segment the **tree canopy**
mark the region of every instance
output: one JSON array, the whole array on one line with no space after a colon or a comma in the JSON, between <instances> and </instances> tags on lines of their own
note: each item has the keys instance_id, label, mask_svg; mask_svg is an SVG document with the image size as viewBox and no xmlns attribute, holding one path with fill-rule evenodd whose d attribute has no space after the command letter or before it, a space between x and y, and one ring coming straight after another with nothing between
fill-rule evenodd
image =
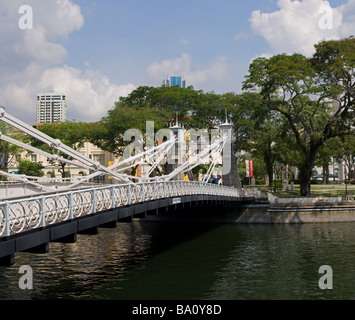
<instances>
[{"instance_id":1,"label":"tree canopy","mask_svg":"<svg viewBox=\"0 0 355 320\"><path fill-rule=\"evenodd\" d=\"M261 95L265 109L277 112L286 120L292 134L301 184L301 195L310 195L310 181L317 153L325 141L335 137L354 133L354 89L355 81L354 77L355 63L355 39L353 37L337 41L323 41L315 46L316 51L310 59L298 54L289 55L283 54L277 55L270 58L257 58L251 64L242 88L252 92L256 92Z\"/></svg>"}]
</instances>

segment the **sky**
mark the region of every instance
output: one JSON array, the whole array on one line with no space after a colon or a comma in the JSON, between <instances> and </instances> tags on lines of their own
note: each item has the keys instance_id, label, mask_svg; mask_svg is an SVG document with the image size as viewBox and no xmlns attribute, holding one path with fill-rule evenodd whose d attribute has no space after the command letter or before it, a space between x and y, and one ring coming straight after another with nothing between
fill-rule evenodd
<instances>
[{"instance_id":1,"label":"sky","mask_svg":"<svg viewBox=\"0 0 355 320\"><path fill-rule=\"evenodd\" d=\"M314 43L324 40L345 38L355 34L355 0L250 0L246 1L232 0L138 0L0 0L0 104L12 115L28 123L36 123L36 99L38 93L52 91L67 94L67 120L86 121L99 121L121 96L126 96L138 86L160 86L165 78L172 76L181 76L197 90L212 91L219 93L232 92L241 93L242 83L252 60L261 56L269 57L281 53L292 54L297 52L310 57L314 51Z\"/></svg>"}]
</instances>

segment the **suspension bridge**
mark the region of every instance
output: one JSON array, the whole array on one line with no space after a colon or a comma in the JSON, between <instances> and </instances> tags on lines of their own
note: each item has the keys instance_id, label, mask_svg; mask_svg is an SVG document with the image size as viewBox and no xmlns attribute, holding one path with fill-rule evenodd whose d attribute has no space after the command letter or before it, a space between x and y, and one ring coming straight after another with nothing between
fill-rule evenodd
<instances>
[{"instance_id":1,"label":"suspension bridge","mask_svg":"<svg viewBox=\"0 0 355 320\"><path fill-rule=\"evenodd\" d=\"M195 150L186 150L184 131L178 124L170 128L170 137L166 141L107 167L89 158L7 113L0 107L0 121L44 143L54 150L52 154L1 133L0 139L34 153L43 155L50 159L80 167L89 171L89 175L67 181L7 173L0 170L0 175L15 182L10 185L5 183L0 186L0 265L10 265L14 263L15 252L32 252L41 253L48 252L50 242L75 242L79 233L97 234L100 228L111 228L117 226L117 222L130 221L134 218L143 218L149 215L156 215L163 212L191 209L202 210L212 206L235 206L253 202L257 194L256 190L245 191L237 187L232 141L232 125L227 122L219 127L219 138ZM191 173L192 168L206 162L207 158L210 164L209 168L201 181L180 181L182 174ZM95 177L107 175L115 180L115 184L86 187L82 185ZM222 159L223 165L222 173L223 185L208 183L214 168ZM141 177L128 175L122 172L138 164L146 164L150 169ZM170 172L158 177L151 177L151 173L164 159L170 163ZM59 156L56 152L66 155L66 158Z\"/></svg>"}]
</instances>

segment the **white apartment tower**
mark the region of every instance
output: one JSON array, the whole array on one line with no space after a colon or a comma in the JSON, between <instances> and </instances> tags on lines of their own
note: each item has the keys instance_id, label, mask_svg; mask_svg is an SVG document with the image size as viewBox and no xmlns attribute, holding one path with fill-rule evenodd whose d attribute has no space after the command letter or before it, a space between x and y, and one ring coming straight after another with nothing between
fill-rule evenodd
<instances>
[{"instance_id":1,"label":"white apartment tower","mask_svg":"<svg viewBox=\"0 0 355 320\"><path fill-rule=\"evenodd\" d=\"M39 93L37 96L37 123L52 123L65 122L66 120L67 106L66 101L66 97L64 94L56 93L50 92L52 93Z\"/></svg>"}]
</instances>

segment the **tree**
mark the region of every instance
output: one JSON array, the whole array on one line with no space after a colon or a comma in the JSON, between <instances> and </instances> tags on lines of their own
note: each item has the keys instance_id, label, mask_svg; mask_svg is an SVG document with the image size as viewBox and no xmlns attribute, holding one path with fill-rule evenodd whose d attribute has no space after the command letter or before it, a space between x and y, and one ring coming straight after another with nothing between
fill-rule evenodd
<instances>
[{"instance_id":1,"label":"tree","mask_svg":"<svg viewBox=\"0 0 355 320\"><path fill-rule=\"evenodd\" d=\"M89 135L89 140L96 145L104 150L111 152L117 155L122 155L125 147L132 142L130 141L124 141L124 133L130 129L136 129L142 133L142 134L146 132L147 121L154 121L154 127L155 131L165 127L166 124L169 117L165 112L159 111L156 107L152 107L137 105L129 105L124 102L116 102L114 108L108 111L108 114L92 126Z\"/></svg>"},{"instance_id":2,"label":"tree","mask_svg":"<svg viewBox=\"0 0 355 320\"><path fill-rule=\"evenodd\" d=\"M274 111L280 114L287 122L293 137L295 151L298 153L297 164L299 172L301 196L310 196L310 182L317 153L322 145L328 140L335 137L354 133L354 101L355 39L351 37L340 41L324 41L316 45L316 52L310 59L298 54L289 55L283 54L277 55L270 58L257 58L250 65L249 72L243 85L243 89L259 93L267 110Z\"/></svg>"},{"instance_id":3,"label":"tree","mask_svg":"<svg viewBox=\"0 0 355 320\"><path fill-rule=\"evenodd\" d=\"M5 171L7 171L8 166L12 161L20 152L21 148L15 145L5 141L1 140L0 141L0 170ZM20 132L2 122L0 122L0 127L1 133L18 140L22 140L24 135Z\"/></svg>"},{"instance_id":4,"label":"tree","mask_svg":"<svg viewBox=\"0 0 355 320\"><path fill-rule=\"evenodd\" d=\"M18 168L18 172L25 175L35 177L42 177L44 174L43 169L42 171L43 167L40 163L33 162L28 160L19 160Z\"/></svg>"},{"instance_id":5,"label":"tree","mask_svg":"<svg viewBox=\"0 0 355 320\"><path fill-rule=\"evenodd\" d=\"M339 137L338 142L338 147L337 152L335 156L335 159L339 162L343 162L345 166L344 170L345 175L344 178L346 183L349 183L355 179L355 136L351 135L352 136L348 135L349 136L345 136Z\"/></svg>"},{"instance_id":6,"label":"tree","mask_svg":"<svg viewBox=\"0 0 355 320\"><path fill-rule=\"evenodd\" d=\"M37 129L42 132L46 134L54 139L58 139L64 144L75 150L80 149L83 145L84 142L88 141L91 124L80 122L75 122L67 121L62 123L51 123L38 125ZM48 146L38 140L34 138L31 138L31 144L34 146L44 150L48 152L54 151ZM63 179L67 177L67 173L65 169L66 163L62 162L58 162L59 169L58 170L61 174ZM59 156L66 159L72 160L72 158L66 154L56 151Z\"/></svg>"},{"instance_id":7,"label":"tree","mask_svg":"<svg viewBox=\"0 0 355 320\"><path fill-rule=\"evenodd\" d=\"M287 128L284 121L276 111L265 109L262 97L257 93L245 92L237 96L237 106L233 113L233 120L236 130L237 150L241 150L248 151L254 159L259 159L263 161L269 178L270 185L273 179L273 169L276 161L286 163L288 163L285 151L287 144L286 142Z\"/></svg>"}]
</instances>

